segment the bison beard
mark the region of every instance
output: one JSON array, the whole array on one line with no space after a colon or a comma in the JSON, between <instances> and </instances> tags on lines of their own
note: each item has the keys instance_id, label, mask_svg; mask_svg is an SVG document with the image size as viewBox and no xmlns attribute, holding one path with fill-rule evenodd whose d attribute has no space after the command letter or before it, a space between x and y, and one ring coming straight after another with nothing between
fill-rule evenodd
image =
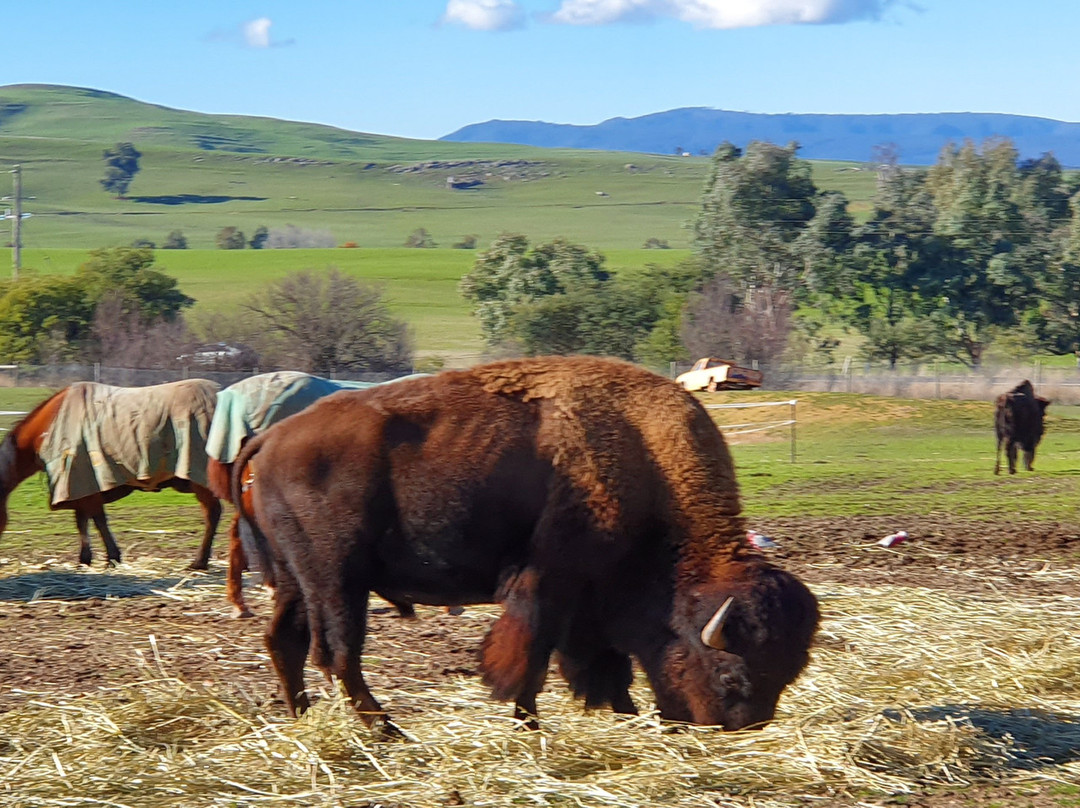
<instances>
[{"instance_id":1,"label":"bison beard","mask_svg":"<svg viewBox=\"0 0 1080 808\"><path fill-rule=\"evenodd\" d=\"M1025 380L1009 391L997 397L995 404L995 429L997 444L994 473L1000 474L1000 456L1003 443L1005 447L1009 474L1015 474L1019 447L1023 452L1024 465L1027 471L1032 471L1036 448L1044 432L1044 416L1050 400L1035 395L1030 381Z\"/></svg>"},{"instance_id":2,"label":"bison beard","mask_svg":"<svg viewBox=\"0 0 1080 808\"><path fill-rule=\"evenodd\" d=\"M817 600L797 578L767 563L746 544L731 458L718 429L697 401L668 380L624 362L580 357L507 361L368 390L335 394L251 440L235 463L231 483L247 553L275 584L275 612L265 637L291 715L307 709L302 667L309 652L325 674L339 677L364 721L392 734L397 732L365 684L360 665L369 592L397 602L443 605L501 602L505 609L482 644L482 669L497 698L515 700L515 715L535 727L536 703L553 651L572 691L590 707L609 705L619 713L637 712L628 692L635 658L649 678L662 719L737 728L759 726L772 718L781 692L804 669L818 620ZM723 620L709 622L723 608Z\"/></svg>"}]
</instances>

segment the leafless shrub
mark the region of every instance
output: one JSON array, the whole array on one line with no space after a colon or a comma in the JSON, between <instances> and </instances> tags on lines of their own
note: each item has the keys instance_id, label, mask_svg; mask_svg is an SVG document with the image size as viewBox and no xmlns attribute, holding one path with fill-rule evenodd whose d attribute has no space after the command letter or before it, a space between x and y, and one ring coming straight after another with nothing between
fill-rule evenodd
<instances>
[{"instance_id":1,"label":"leafless shrub","mask_svg":"<svg viewBox=\"0 0 1080 808\"><path fill-rule=\"evenodd\" d=\"M319 248L331 248L336 246L336 239L329 230L316 230L298 227L290 224L282 228L276 228L270 229L265 243L265 248L276 249Z\"/></svg>"},{"instance_id":2,"label":"leafless shrub","mask_svg":"<svg viewBox=\"0 0 1080 808\"><path fill-rule=\"evenodd\" d=\"M159 320L146 323L137 313L126 310L122 296L115 294L105 297L96 308L91 330L92 337L97 346L97 360L104 364L123 367L148 368L170 367L176 365L176 358L193 339L182 317L172 321Z\"/></svg>"},{"instance_id":3,"label":"leafless shrub","mask_svg":"<svg viewBox=\"0 0 1080 808\"><path fill-rule=\"evenodd\" d=\"M334 268L325 273L306 271L296 272L268 285L248 302L247 307L261 322L260 335L254 337L252 344L265 359L280 366L317 373L344 371L399 371L412 369L412 338L406 323L390 315L379 288L346 276Z\"/></svg>"},{"instance_id":4,"label":"leafless shrub","mask_svg":"<svg viewBox=\"0 0 1080 808\"><path fill-rule=\"evenodd\" d=\"M727 275L717 275L705 285L701 292L693 296L688 303L680 333L684 345L692 356L716 356L743 362L771 363L784 352L791 329L791 305L789 293L774 287L739 288Z\"/></svg>"}]
</instances>

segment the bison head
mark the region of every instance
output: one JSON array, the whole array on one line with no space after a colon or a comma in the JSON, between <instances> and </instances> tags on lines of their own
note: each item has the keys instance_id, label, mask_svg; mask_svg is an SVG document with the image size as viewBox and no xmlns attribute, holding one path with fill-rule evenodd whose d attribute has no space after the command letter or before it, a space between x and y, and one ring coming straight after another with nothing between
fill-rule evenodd
<instances>
[{"instance_id":1,"label":"bison head","mask_svg":"<svg viewBox=\"0 0 1080 808\"><path fill-rule=\"evenodd\" d=\"M805 668L819 616L816 599L806 586L791 574L764 564L736 581L712 581L678 594L671 623L677 638L666 647L660 677L652 677L662 719L722 726L726 731L758 727L772 719L782 690Z\"/></svg>"}]
</instances>

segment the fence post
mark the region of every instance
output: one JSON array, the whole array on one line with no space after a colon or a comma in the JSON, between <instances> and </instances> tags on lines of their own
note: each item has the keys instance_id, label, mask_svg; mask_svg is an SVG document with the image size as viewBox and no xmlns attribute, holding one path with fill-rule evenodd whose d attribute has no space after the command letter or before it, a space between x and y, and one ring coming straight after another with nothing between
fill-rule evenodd
<instances>
[{"instance_id":1,"label":"fence post","mask_svg":"<svg viewBox=\"0 0 1080 808\"><path fill-rule=\"evenodd\" d=\"M100 383L100 363L95 361L94 366L94 383Z\"/></svg>"},{"instance_id":2,"label":"fence post","mask_svg":"<svg viewBox=\"0 0 1080 808\"><path fill-rule=\"evenodd\" d=\"M790 437L791 445L790 447L791 461L794 465L796 461L796 406L797 400L790 400L790 407L791 424Z\"/></svg>"},{"instance_id":3,"label":"fence post","mask_svg":"<svg viewBox=\"0 0 1080 808\"><path fill-rule=\"evenodd\" d=\"M934 364L935 370L935 399L941 399L941 392L940 388L941 384L940 371L940 362L936 359Z\"/></svg>"}]
</instances>

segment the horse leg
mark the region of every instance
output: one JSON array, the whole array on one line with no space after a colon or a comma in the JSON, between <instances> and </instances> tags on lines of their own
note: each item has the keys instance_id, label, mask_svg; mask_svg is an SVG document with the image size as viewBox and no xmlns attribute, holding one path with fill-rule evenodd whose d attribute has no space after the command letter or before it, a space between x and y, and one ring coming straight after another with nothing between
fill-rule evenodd
<instances>
[{"instance_id":1,"label":"horse leg","mask_svg":"<svg viewBox=\"0 0 1080 808\"><path fill-rule=\"evenodd\" d=\"M219 522L222 511L220 500L208 489L196 484L192 484L192 489L202 508L204 515L204 535L197 556L188 569L203 570L208 569L208 562L211 554L213 538Z\"/></svg>"},{"instance_id":2,"label":"horse leg","mask_svg":"<svg viewBox=\"0 0 1080 808\"><path fill-rule=\"evenodd\" d=\"M106 550L108 566L113 566L121 561L121 553L108 524L103 504L99 497L87 497L86 511L92 519L100 535ZM88 542L86 546L87 558L89 558Z\"/></svg>"},{"instance_id":3,"label":"horse leg","mask_svg":"<svg viewBox=\"0 0 1080 808\"><path fill-rule=\"evenodd\" d=\"M253 613L247 607L243 597L243 571L248 568L247 558L240 540L238 527L239 515L235 514L230 525L228 536L229 540L228 565L226 580L226 592L227 598L234 608L234 618L245 618L252 617Z\"/></svg>"},{"instance_id":4,"label":"horse leg","mask_svg":"<svg viewBox=\"0 0 1080 808\"><path fill-rule=\"evenodd\" d=\"M76 505L75 514L77 529L80 540L80 545L79 560L81 564L88 566L92 564L92 552L89 535L89 523L90 517L89 513Z\"/></svg>"},{"instance_id":5,"label":"horse leg","mask_svg":"<svg viewBox=\"0 0 1080 808\"><path fill-rule=\"evenodd\" d=\"M277 575L277 586L275 592L275 611L264 638L271 660L282 686L284 698L290 716L294 718L307 711L310 705L305 686L303 670L310 646L310 633L306 609L298 583L282 566Z\"/></svg>"}]
</instances>

